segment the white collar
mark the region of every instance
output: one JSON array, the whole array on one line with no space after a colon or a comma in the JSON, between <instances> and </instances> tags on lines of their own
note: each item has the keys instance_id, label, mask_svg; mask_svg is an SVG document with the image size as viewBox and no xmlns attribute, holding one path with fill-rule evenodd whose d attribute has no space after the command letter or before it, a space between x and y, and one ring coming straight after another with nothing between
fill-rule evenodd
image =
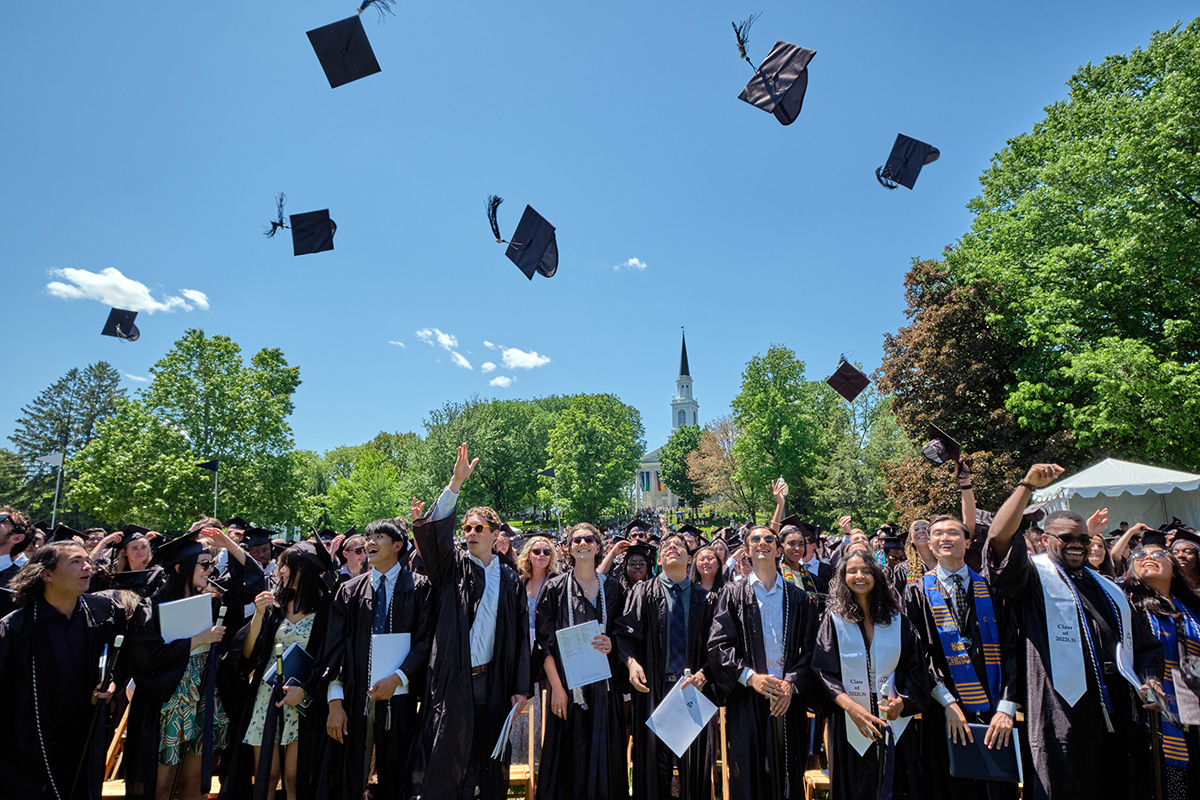
<instances>
[{"instance_id":1,"label":"white collar","mask_svg":"<svg viewBox=\"0 0 1200 800\"><path fill-rule=\"evenodd\" d=\"M13 564L13 560L9 554L2 554L0 557L0 571L6 570Z\"/></svg>"},{"instance_id":2,"label":"white collar","mask_svg":"<svg viewBox=\"0 0 1200 800\"><path fill-rule=\"evenodd\" d=\"M371 568L371 581L373 586L378 586L380 577L385 577L387 581L388 586L394 586L402 565L399 561L385 573L380 573L373 565Z\"/></svg>"},{"instance_id":3,"label":"white collar","mask_svg":"<svg viewBox=\"0 0 1200 800\"><path fill-rule=\"evenodd\" d=\"M500 561L499 557L493 553L492 558L486 567L481 560L468 551L467 554L468 558L477 565L483 568L487 572L494 573L498 570Z\"/></svg>"},{"instance_id":4,"label":"white collar","mask_svg":"<svg viewBox=\"0 0 1200 800\"><path fill-rule=\"evenodd\" d=\"M782 575L778 574L774 583L770 590L767 590L765 586L756 573L752 571L748 577L752 587L758 586L763 588L764 592L768 595L772 595L781 587L783 580Z\"/></svg>"},{"instance_id":5,"label":"white collar","mask_svg":"<svg viewBox=\"0 0 1200 800\"><path fill-rule=\"evenodd\" d=\"M961 577L963 582L964 588L970 584L970 576L969 567L965 564L958 570L952 573L946 570L939 564L935 568L937 578L942 584L950 586L950 576L957 575Z\"/></svg>"}]
</instances>

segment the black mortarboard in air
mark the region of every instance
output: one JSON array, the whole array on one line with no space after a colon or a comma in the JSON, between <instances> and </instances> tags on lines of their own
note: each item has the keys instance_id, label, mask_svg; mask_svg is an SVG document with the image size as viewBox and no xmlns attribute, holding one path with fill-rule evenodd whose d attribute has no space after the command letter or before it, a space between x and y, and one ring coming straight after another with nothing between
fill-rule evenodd
<instances>
[{"instance_id":1,"label":"black mortarboard in air","mask_svg":"<svg viewBox=\"0 0 1200 800\"><path fill-rule=\"evenodd\" d=\"M1023 510L1022 515L1030 518L1032 523L1040 522L1047 515L1043 507L1049 502L1048 500L1038 503L1031 504Z\"/></svg>"},{"instance_id":2,"label":"black mortarboard in air","mask_svg":"<svg viewBox=\"0 0 1200 800\"><path fill-rule=\"evenodd\" d=\"M114 308L113 307L101 333L106 336L110 336L135 342L140 336L140 331L134 323L138 312Z\"/></svg>"},{"instance_id":3,"label":"black mortarboard in air","mask_svg":"<svg viewBox=\"0 0 1200 800\"><path fill-rule=\"evenodd\" d=\"M154 555L153 564L166 567L181 564L208 551L208 547L199 541L200 528L182 535L172 540L161 544Z\"/></svg>"},{"instance_id":4,"label":"black mortarboard in air","mask_svg":"<svg viewBox=\"0 0 1200 800\"><path fill-rule=\"evenodd\" d=\"M923 166L937 160L940 154L938 148L899 133L890 154L884 166L877 169L877 181L886 188L895 189L899 184L912 189Z\"/></svg>"},{"instance_id":5,"label":"black mortarboard in air","mask_svg":"<svg viewBox=\"0 0 1200 800\"><path fill-rule=\"evenodd\" d=\"M76 537L81 538L87 538L83 534L59 523L52 531L47 540L49 542L59 542L74 541Z\"/></svg>"},{"instance_id":6,"label":"black mortarboard in air","mask_svg":"<svg viewBox=\"0 0 1200 800\"><path fill-rule=\"evenodd\" d=\"M869 378L842 356L837 369L825 382L850 403L870 384Z\"/></svg>"},{"instance_id":7,"label":"black mortarboard in air","mask_svg":"<svg viewBox=\"0 0 1200 800\"><path fill-rule=\"evenodd\" d=\"M306 32L332 89L381 71L360 18L358 15Z\"/></svg>"},{"instance_id":8,"label":"black mortarboard in air","mask_svg":"<svg viewBox=\"0 0 1200 800\"><path fill-rule=\"evenodd\" d=\"M336 232L336 223L331 220L328 209L290 215L294 256L317 253L334 249L333 239Z\"/></svg>"},{"instance_id":9,"label":"black mortarboard in air","mask_svg":"<svg viewBox=\"0 0 1200 800\"><path fill-rule=\"evenodd\" d=\"M558 252L554 227L528 204L510 241L501 237L497 216L498 207L504 200L494 195L488 197L487 206L489 222L497 243L507 243L508 247L505 254L522 272L530 281L536 273L548 278L555 276L558 264Z\"/></svg>"},{"instance_id":10,"label":"black mortarboard in air","mask_svg":"<svg viewBox=\"0 0 1200 800\"><path fill-rule=\"evenodd\" d=\"M755 68L755 75L739 95L739 99L774 115L782 125L788 125L795 121L801 110L808 83L807 65L815 55L815 51L779 40L759 67ZM737 40L739 55L754 67L745 49L748 42L748 30L758 15L753 15L739 24L732 22Z\"/></svg>"},{"instance_id":11,"label":"black mortarboard in air","mask_svg":"<svg viewBox=\"0 0 1200 800\"><path fill-rule=\"evenodd\" d=\"M939 464L958 461L961 455L961 445L947 434L935 425L929 424L927 431L928 442L922 448L922 453L926 459L935 464Z\"/></svg>"}]
</instances>

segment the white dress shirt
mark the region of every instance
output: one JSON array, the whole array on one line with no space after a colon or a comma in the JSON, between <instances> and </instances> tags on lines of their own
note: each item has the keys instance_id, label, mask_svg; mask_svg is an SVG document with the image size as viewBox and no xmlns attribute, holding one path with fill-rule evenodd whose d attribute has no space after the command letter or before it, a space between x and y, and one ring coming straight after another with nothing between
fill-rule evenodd
<instances>
[{"instance_id":1,"label":"white dress shirt","mask_svg":"<svg viewBox=\"0 0 1200 800\"><path fill-rule=\"evenodd\" d=\"M748 576L758 604L762 626L767 672L774 677L782 679L784 672L783 657L783 639L784 635L783 618L784 579L777 575L772 588L768 591L755 572ZM750 668L745 668L739 680L743 685L747 685L749 677L756 672Z\"/></svg>"},{"instance_id":2,"label":"white dress shirt","mask_svg":"<svg viewBox=\"0 0 1200 800\"><path fill-rule=\"evenodd\" d=\"M390 619L390 611L395 593L396 584L402 565L398 562L385 573L381 573L372 566L370 570L370 581L377 592L380 587L380 581L383 580L387 588L386 597L388 619ZM342 683L337 680L332 680L329 686L327 696L327 701L344 699L344 691ZM403 689L408 683L408 679L401 669L397 669L395 673L400 679L400 684L398 688Z\"/></svg>"},{"instance_id":3,"label":"white dress shirt","mask_svg":"<svg viewBox=\"0 0 1200 800\"><path fill-rule=\"evenodd\" d=\"M468 558L484 569L485 582L483 596L476 611L476 615L470 631L471 667L481 666L491 662L494 651L500 583L500 561L494 554L488 565L484 566L481 560L468 553ZM431 521L438 521L448 517L455 513L458 494L450 490L448 485L439 497L431 516Z\"/></svg>"}]
</instances>

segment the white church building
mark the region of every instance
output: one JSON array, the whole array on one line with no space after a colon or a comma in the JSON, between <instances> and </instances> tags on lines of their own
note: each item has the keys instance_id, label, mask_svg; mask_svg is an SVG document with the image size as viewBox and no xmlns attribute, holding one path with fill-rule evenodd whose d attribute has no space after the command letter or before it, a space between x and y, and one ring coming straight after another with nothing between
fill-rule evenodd
<instances>
[{"instance_id":1,"label":"white church building","mask_svg":"<svg viewBox=\"0 0 1200 800\"><path fill-rule=\"evenodd\" d=\"M644 455L641 460L634 487L637 507L675 507L680 501L661 481L659 456L662 446ZM676 382L676 391L671 403L671 433L674 434L681 426L698 425L698 410L699 404L694 395L688 360L685 335L683 335L681 345L680 369Z\"/></svg>"}]
</instances>

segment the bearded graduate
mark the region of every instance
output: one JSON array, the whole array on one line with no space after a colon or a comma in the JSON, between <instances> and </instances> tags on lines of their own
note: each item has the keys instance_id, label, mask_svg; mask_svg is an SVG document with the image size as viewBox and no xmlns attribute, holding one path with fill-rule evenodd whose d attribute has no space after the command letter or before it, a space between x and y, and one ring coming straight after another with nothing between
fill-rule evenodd
<instances>
[{"instance_id":1,"label":"bearded graduate","mask_svg":"<svg viewBox=\"0 0 1200 800\"><path fill-rule=\"evenodd\" d=\"M1054 511L1047 516L1044 525L1045 554L1030 557L1024 537L1015 535L1033 491L1056 480L1064 471L1059 465L1034 464L995 516L988 535L985 564L993 593L1010 603L1026 639L1024 668L1026 692L1023 702L1032 761L1024 767L1024 796L1036 800L1052 797L1142 797L1153 784L1145 732L1139 721L1139 691L1149 694L1148 680L1157 684L1163 669L1163 647L1151 634L1143 617L1132 613L1128 600L1116 585L1087 567L1090 539L1084 519L1070 511Z\"/></svg>"},{"instance_id":2,"label":"bearded graduate","mask_svg":"<svg viewBox=\"0 0 1200 800\"><path fill-rule=\"evenodd\" d=\"M733 797L773 800L803 797L803 766L809 750L809 728L805 709L811 705L813 678L810 667L817 627L815 601L801 589L783 579L778 565L781 552L775 532L767 526L754 526L745 537L752 568L748 578L727 585L719 597L709 641L709 660L717 698L725 702L731 792Z\"/></svg>"},{"instance_id":3,"label":"bearded graduate","mask_svg":"<svg viewBox=\"0 0 1200 800\"><path fill-rule=\"evenodd\" d=\"M821 624L813 665L836 709L829 716L828 750L831 800L874 800L879 797L918 798L921 774L919 736L907 731L912 716L924 710L929 700L929 684L924 649L915 629L900 612L899 604L889 588L883 568L858 548L840 561L831 586L826 615Z\"/></svg>"},{"instance_id":4,"label":"bearded graduate","mask_svg":"<svg viewBox=\"0 0 1200 800\"><path fill-rule=\"evenodd\" d=\"M576 797L591 800L628 796L628 774L623 697L612 680L604 680L574 689L568 689L556 632L590 621L598 622L600 633L591 641L594 648L608 657L614 678L620 675L610 633L625 605L625 593L619 582L595 571L602 543L598 530L587 522L568 529L570 571L548 580L536 607L534 660L542 659L550 693L550 716L546 719L541 762L537 778L538 795L545 800Z\"/></svg>"},{"instance_id":5,"label":"bearded graduate","mask_svg":"<svg viewBox=\"0 0 1200 800\"><path fill-rule=\"evenodd\" d=\"M678 769L681 798L707 798L711 792L711 775L704 767L709 734L706 728L680 759L645 725L649 717L688 669L693 673L685 682L703 691L708 685L708 638L715 610L716 594L705 591L697 579L688 577L688 551L681 536L669 535L659 546L660 573L654 578L637 584L632 590L615 634L618 654L633 689L633 752L639 755L633 760L633 797L637 800L666 800L671 797L673 771ZM708 554L711 568L708 573L714 580L719 568L717 557L706 547L699 552Z\"/></svg>"},{"instance_id":6,"label":"bearded graduate","mask_svg":"<svg viewBox=\"0 0 1200 800\"><path fill-rule=\"evenodd\" d=\"M938 516L927 527L928 544L936 565L919 580L908 584L904 598L905 613L926 646L933 701L925 710L920 728L922 742L923 794L936 800L1017 798L1017 784L953 778L950 773L947 739L958 745L976 741L969 724L989 724L983 743L991 748L1010 747L1020 685L1020 639L1015 620L995 601L985 579L966 565L965 558L970 539L965 525L953 516Z\"/></svg>"},{"instance_id":7,"label":"bearded graduate","mask_svg":"<svg viewBox=\"0 0 1200 800\"><path fill-rule=\"evenodd\" d=\"M468 552L461 551L454 542L455 512L459 491L479 463L470 459L465 443L459 449L451 480L428 515L414 520L413 530L437 606L421 732L412 752L413 795L431 800L501 799L507 795L511 745L506 741L498 759L490 757L511 711L524 709L531 689L527 600L519 575L493 555L492 547L501 523L495 510L485 507L468 509L462 524Z\"/></svg>"}]
</instances>

